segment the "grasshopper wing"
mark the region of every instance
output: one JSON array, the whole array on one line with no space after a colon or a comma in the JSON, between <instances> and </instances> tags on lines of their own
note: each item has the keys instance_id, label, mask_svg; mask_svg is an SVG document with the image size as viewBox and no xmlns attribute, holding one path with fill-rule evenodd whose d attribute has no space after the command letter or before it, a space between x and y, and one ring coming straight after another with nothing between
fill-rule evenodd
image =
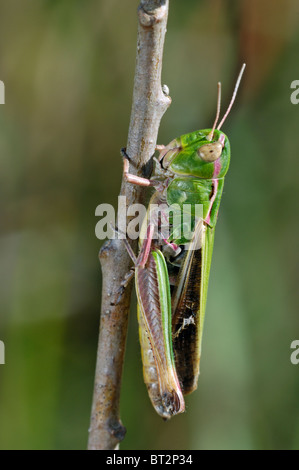
<instances>
[{"instance_id":1,"label":"grasshopper wing","mask_svg":"<svg viewBox=\"0 0 299 470\"><path fill-rule=\"evenodd\" d=\"M174 358L172 346L171 319L171 305L170 290L166 263L163 254L158 250L152 250L145 267L137 267L135 277L138 306L139 333L141 346L143 365L144 380L147 386L149 395L153 405L159 415L166 419L185 410L185 405L175 368Z\"/></svg>"},{"instance_id":2,"label":"grasshopper wing","mask_svg":"<svg viewBox=\"0 0 299 470\"><path fill-rule=\"evenodd\" d=\"M189 246L185 250L186 252L179 271L178 278L175 289L172 296L172 307L173 315L172 322L173 340L176 368L181 386L184 394L190 393L197 388L202 341L202 337L206 303L208 282L214 238L214 229L206 224L203 220L199 220L196 225L192 239Z\"/></svg>"}]
</instances>

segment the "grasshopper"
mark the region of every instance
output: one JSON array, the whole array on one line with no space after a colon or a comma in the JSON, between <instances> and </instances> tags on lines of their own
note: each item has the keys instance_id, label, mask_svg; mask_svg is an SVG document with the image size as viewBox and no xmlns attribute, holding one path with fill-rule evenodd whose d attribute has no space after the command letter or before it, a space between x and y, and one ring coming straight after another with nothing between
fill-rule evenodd
<instances>
[{"instance_id":1,"label":"grasshopper","mask_svg":"<svg viewBox=\"0 0 299 470\"><path fill-rule=\"evenodd\" d=\"M149 179L136 176L129 172L130 159L123 150L124 164L124 177L126 181L133 184L155 188L155 192L150 200L148 214L142 226L139 245L140 251L137 258L127 242L126 246L135 266L135 281L138 303L139 332L142 355L144 380L152 403L158 414L166 419L185 410L184 396L195 390L197 386L202 345L202 337L210 269L213 249L215 229L224 183L224 178L228 170L230 161L230 145L227 136L220 130L233 105L245 67L244 63L236 83L232 98L227 110L219 124L221 93L221 84L218 82L217 114L212 128L191 132L173 140L166 146L156 146L159 154L154 175ZM175 212L187 213L191 214L187 227L191 237L186 237L182 217L175 217ZM196 216L194 209L195 204L202 206L202 216ZM164 228L168 224L170 228L169 236L164 236ZM175 206L171 215L167 209ZM159 236L154 237L156 229Z\"/></svg>"}]
</instances>

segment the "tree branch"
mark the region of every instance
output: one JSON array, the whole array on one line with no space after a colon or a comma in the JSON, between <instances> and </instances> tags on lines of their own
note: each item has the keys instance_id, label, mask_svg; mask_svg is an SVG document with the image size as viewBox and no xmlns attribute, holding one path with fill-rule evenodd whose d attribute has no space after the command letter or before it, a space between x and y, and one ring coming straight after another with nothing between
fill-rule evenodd
<instances>
[{"instance_id":1,"label":"tree branch","mask_svg":"<svg viewBox=\"0 0 299 470\"><path fill-rule=\"evenodd\" d=\"M89 450L114 449L124 437L126 431L120 420L119 405L121 380L125 348L131 292L131 285L126 288L119 302L115 305L121 283L130 269L131 262L122 240L109 240L102 248L99 254L103 275L101 320L95 379L95 383L88 446ZM168 0L141 0L138 10L139 25L138 30L136 68L135 73L132 109L127 146L127 152L135 165L129 171L141 175L154 152L161 119L171 102L170 97L164 94L161 85L161 78L163 47L166 30L169 4ZM125 196L127 206L136 203L142 203L144 198L144 191L123 181L120 195Z\"/></svg>"}]
</instances>

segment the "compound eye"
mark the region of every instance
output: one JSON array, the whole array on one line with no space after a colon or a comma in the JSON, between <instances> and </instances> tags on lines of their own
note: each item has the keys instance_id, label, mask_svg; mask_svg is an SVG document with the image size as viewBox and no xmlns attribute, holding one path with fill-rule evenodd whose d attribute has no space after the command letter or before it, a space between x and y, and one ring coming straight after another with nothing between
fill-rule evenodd
<instances>
[{"instance_id":1,"label":"compound eye","mask_svg":"<svg viewBox=\"0 0 299 470\"><path fill-rule=\"evenodd\" d=\"M204 145L198 149L198 155L206 162L213 162L218 159L221 155L222 151L222 146L220 142L215 142L213 143L209 143Z\"/></svg>"}]
</instances>

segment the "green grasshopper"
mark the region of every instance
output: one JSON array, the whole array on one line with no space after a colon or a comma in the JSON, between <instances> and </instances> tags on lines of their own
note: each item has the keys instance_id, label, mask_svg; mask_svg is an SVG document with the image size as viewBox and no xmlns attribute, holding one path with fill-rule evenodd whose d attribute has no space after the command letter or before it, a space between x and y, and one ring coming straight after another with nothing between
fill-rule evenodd
<instances>
[{"instance_id":1,"label":"green grasshopper","mask_svg":"<svg viewBox=\"0 0 299 470\"><path fill-rule=\"evenodd\" d=\"M229 168L230 156L230 145L227 136L220 130L230 111L236 96L245 66L244 64L239 74L231 101L223 118L217 127L220 113L221 84L218 83L217 113L212 129L208 129L192 132L173 140L166 146L157 146L161 156L156 161L155 175L150 179L142 178L129 173L129 158L124 151L124 179L132 184L155 187L156 191L149 202L148 216L142 226L140 240L140 252L137 259L128 244L126 246L135 266L135 282L138 301L138 317L144 377L152 403L158 414L166 419L185 410L184 395L196 390L199 373L203 327L215 229L225 176ZM191 237L186 238L183 217L176 217L178 210L182 214L191 214L187 227ZM196 216L194 209L196 203L202 207L202 217ZM167 223L170 227L170 233L166 238L162 232ZM167 209L175 206L171 215ZM155 229L159 236L155 238Z\"/></svg>"}]
</instances>

